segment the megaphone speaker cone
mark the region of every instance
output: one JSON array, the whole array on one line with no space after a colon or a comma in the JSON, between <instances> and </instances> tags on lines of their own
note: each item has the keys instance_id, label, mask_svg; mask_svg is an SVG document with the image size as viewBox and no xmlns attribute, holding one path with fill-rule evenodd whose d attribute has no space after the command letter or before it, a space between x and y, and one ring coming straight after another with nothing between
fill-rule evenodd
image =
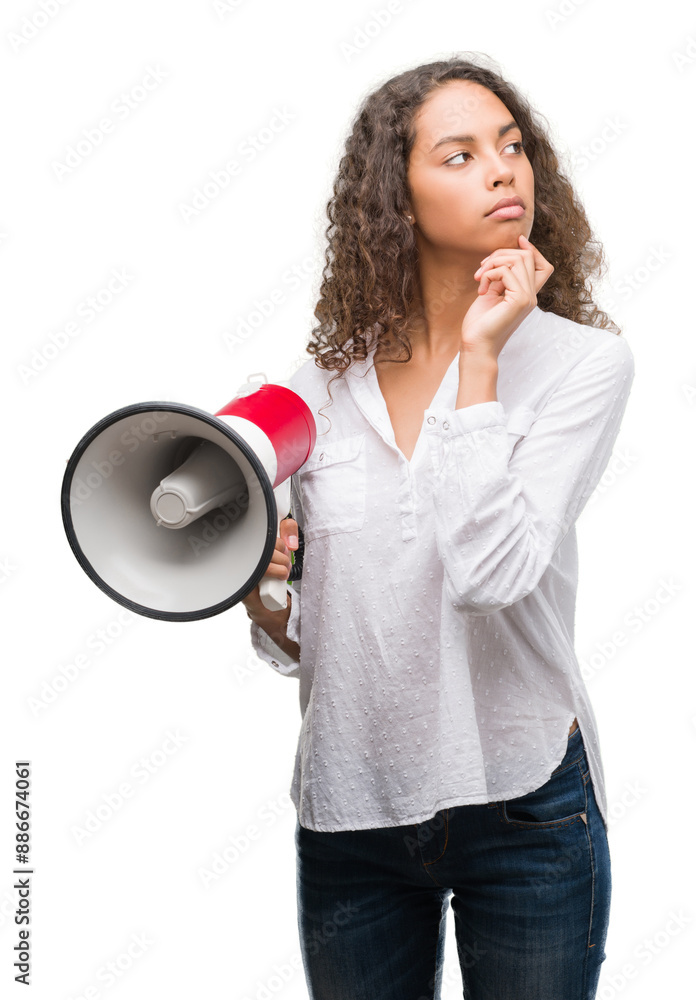
<instances>
[{"instance_id":1,"label":"megaphone speaker cone","mask_svg":"<svg viewBox=\"0 0 696 1000\"><path fill-rule=\"evenodd\" d=\"M145 402L123 408L103 418L79 442L67 464L61 491L62 518L69 543L80 565L96 585L121 605L147 617L172 621L191 621L215 615L239 602L260 582L272 558L278 527L278 510L274 489L279 463L266 433L241 416L212 415L189 405L163 402ZM304 452L315 444L305 435ZM182 444L191 455L182 463Z\"/></svg>"}]
</instances>

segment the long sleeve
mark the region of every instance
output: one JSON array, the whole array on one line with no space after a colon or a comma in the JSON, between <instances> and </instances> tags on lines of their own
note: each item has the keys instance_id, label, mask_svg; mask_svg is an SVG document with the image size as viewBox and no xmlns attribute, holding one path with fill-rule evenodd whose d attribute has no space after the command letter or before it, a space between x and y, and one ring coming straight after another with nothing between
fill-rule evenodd
<instances>
[{"instance_id":1,"label":"long sleeve","mask_svg":"<svg viewBox=\"0 0 696 1000\"><path fill-rule=\"evenodd\" d=\"M252 647L259 657L266 662L282 676L299 677L299 662L294 660L274 642L262 628L254 622L250 622L250 631ZM287 637L297 642L300 596L297 587L299 580L287 585L287 590L291 597L291 609L287 627Z\"/></svg>"},{"instance_id":2,"label":"long sleeve","mask_svg":"<svg viewBox=\"0 0 696 1000\"><path fill-rule=\"evenodd\" d=\"M299 677L299 661L294 660L276 644L264 630L254 622L250 622L250 633L252 647L259 657L266 662L277 672L284 676L293 677ZM291 605L286 634L289 639L300 645L300 624L301 580L286 583L288 593L291 597ZM297 521L299 526L303 528L299 502L295 488L294 478L291 483L291 515Z\"/></svg>"},{"instance_id":3,"label":"long sleeve","mask_svg":"<svg viewBox=\"0 0 696 1000\"><path fill-rule=\"evenodd\" d=\"M434 496L437 549L445 571L445 594L456 609L475 615L486 615L513 604L534 591L564 536L577 519L606 469L618 434L634 376L634 360L629 346L620 336L611 335L573 366L547 400L511 456L503 406L498 400L455 409L439 408L426 410L424 427L433 465L436 485Z\"/></svg>"}]
</instances>

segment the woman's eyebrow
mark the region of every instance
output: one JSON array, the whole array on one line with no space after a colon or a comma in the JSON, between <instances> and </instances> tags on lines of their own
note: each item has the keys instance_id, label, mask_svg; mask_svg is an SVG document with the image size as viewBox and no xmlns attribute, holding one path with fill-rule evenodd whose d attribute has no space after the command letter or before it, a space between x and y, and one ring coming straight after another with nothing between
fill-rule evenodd
<instances>
[{"instance_id":1,"label":"woman's eyebrow","mask_svg":"<svg viewBox=\"0 0 696 1000\"><path fill-rule=\"evenodd\" d=\"M438 140L429 152L432 153L435 149L444 144L457 142L474 143L478 140L472 135L455 135L453 136L446 136ZM499 127L498 134L498 139L512 129L519 127L515 121L511 121Z\"/></svg>"}]
</instances>

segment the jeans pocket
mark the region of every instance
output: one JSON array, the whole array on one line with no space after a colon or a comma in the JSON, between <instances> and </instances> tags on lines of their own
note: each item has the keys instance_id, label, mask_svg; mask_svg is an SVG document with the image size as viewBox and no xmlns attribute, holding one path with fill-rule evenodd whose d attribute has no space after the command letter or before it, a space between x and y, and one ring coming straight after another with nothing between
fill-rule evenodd
<instances>
[{"instance_id":1,"label":"jeans pocket","mask_svg":"<svg viewBox=\"0 0 696 1000\"><path fill-rule=\"evenodd\" d=\"M589 779L589 770L582 740L577 738L579 729L569 737L566 755L547 781L537 789L522 796L500 802L499 814L504 823L529 829L562 827L581 819L585 821L588 806L587 793L587 783Z\"/></svg>"}]
</instances>

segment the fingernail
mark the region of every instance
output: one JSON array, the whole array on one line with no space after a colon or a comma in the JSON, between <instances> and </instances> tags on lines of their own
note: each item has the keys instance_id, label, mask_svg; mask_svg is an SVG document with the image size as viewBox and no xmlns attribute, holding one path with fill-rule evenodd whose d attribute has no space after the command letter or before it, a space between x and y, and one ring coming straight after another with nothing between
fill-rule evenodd
<instances>
[{"instance_id":1,"label":"fingernail","mask_svg":"<svg viewBox=\"0 0 696 1000\"><path fill-rule=\"evenodd\" d=\"M295 536L288 536L288 541L291 547L294 548L298 547L298 538Z\"/></svg>"}]
</instances>

